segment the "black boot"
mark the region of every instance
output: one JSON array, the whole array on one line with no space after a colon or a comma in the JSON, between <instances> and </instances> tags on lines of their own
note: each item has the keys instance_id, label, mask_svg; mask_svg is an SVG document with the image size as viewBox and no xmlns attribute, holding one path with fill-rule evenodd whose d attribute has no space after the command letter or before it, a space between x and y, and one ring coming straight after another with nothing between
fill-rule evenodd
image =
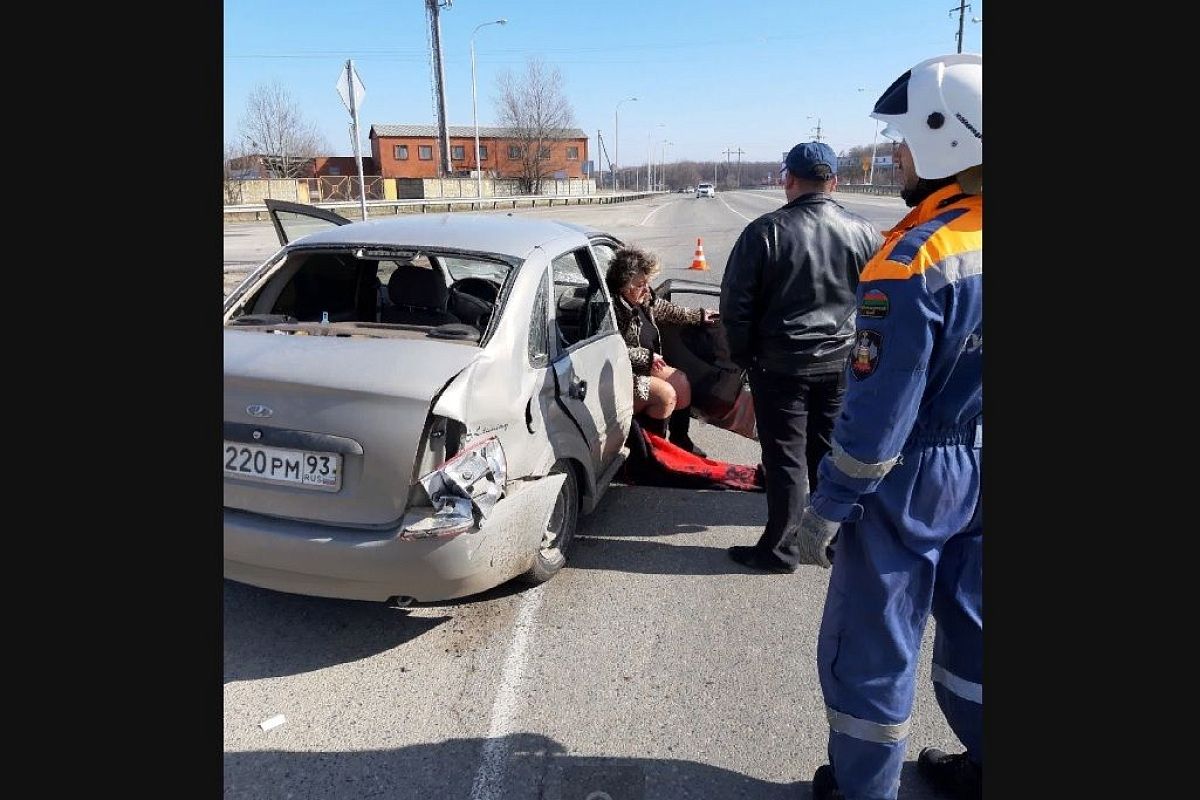
<instances>
[{"instance_id":1,"label":"black boot","mask_svg":"<svg viewBox=\"0 0 1200 800\"><path fill-rule=\"evenodd\" d=\"M672 412L670 419L670 441L683 449L688 451L697 456L703 458L707 457L706 453L692 442L689 435L691 416L690 407Z\"/></svg>"},{"instance_id":2,"label":"black boot","mask_svg":"<svg viewBox=\"0 0 1200 800\"><path fill-rule=\"evenodd\" d=\"M645 413L638 416L638 422L642 429L650 433L652 433L663 438L667 438L667 419L662 419L654 418Z\"/></svg>"},{"instance_id":3,"label":"black boot","mask_svg":"<svg viewBox=\"0 0 1200 800\"><path fill-rule=\"evenodd\" d=\"M926 747L920 752L917 762L919 772L932 785L948 796L960 800L980 800L982 796L982 767L971 761L966 753L950 754L934 747Z\"/></svg>"},{"instance_id":4,"label":"black boot","mask_svg":"<svg viewBox=\"0 0 1200 800\"><path fill-rule=\"evenodd\" d=\"M812 782L812 800L845 800L845 796L839 789L831 765L823 765L817 769Z\"/></svg>"}]
</instances>

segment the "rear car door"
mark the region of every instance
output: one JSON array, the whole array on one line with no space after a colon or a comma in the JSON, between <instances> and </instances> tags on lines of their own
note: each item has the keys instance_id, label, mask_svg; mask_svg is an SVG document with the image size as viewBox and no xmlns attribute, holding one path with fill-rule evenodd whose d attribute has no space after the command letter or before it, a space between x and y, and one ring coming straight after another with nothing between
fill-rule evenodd
<instances>
[{"instance_id":1,"label":"rear car door","mask_svg":"<svg viewBox=\"0 0 1200 800\"><path fill-rule=\"evenodd\" d=\"M597 474L601 474L623 450L632 419L632 373L626 346L617 331L610 299L590 247L582 247L560 254L552 260L553 337L551 355L559 401L580 429L591 451Z\"/></svg>"},{"instance_id":2,"label":"rear car door","mask_svg":"<svg viewBox=\"0 0 1200 800\"><path fill-rule=\"evenodd\" d=\"M351 220L331 211L310 205L271 199L266 199L264 203L269 213L281 245L285 245L303 236L322 230L351 223Z\"/></svg>"}]
</instances>

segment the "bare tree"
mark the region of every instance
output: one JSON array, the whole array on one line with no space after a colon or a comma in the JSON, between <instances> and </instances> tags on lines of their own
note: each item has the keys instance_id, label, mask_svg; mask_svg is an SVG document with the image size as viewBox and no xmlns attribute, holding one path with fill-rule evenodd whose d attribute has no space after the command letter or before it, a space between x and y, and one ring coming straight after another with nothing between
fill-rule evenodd
<instances>
[{"instance_id":1,"label":"bare tree","mask_svg":"<svg viewBox=\"0 0 1200 800\"><path fill-rule=\"evenodd\" d=\"M556 67L548 67L539 58L527 58L524 74L516 76L508 69L497 77L499 96L495 99L498 119L502 127L506 127L511 144L519 148L521 166L519 178L522 190L529 193L537 192L541 181L550 174L551 148L571 136L575 125L573 108L562 92L562 75Z\"/></svg>"},{"instance_id":2,"label":"bare tree","mask_svg":"<svg viewBox=\"0 0 1200 800\"><path fill-rule=\"evenodd\" d=\"M251 154L247 150L247 144L244 137L237 141L225 144L223 156L223 180L224 204L229 205L241 203L243 199L243 181L252 158Z\"/></svg>"},{"instance_id":3,"label":"bare tree","mask_svg":"<svg viewBox=\"0 0 1200 800\"><path fill-rule=\"evenodd\" d=\"M246 145L263 156L270 175L276 178L293 178L303 175L314 157L328 152L329 146L314 124L304 118L297 104L284 87L277 82L257 86L247 99L246 111L240 123L240 133Z\"/></svg>"}]
</instances>

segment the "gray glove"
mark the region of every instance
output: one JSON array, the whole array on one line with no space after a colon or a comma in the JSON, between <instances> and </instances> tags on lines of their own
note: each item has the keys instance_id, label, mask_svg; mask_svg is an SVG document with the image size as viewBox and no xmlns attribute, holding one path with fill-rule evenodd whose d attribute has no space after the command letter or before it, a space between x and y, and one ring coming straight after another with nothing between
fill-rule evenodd
<instances>
[{"instance_id":1,"label":"gray glove","mask_svg":"<svg viewBox=\"0 0 1200 800\"><path fill-rule=\"evenodd\" d=\"M827 569L831 567L833 551L831 545L841 526L840 522L828 520L816 514L812 507L808 506L803 510L799 525L797 544L799 549L798 564L813 564Z\"/></svg>"}]
</instances>

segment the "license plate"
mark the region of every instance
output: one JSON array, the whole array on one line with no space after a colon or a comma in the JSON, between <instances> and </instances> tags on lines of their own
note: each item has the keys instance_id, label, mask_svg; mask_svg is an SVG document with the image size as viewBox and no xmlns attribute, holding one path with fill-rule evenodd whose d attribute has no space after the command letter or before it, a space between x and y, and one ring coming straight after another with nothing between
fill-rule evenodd
<instances>
[{"instance_id":1,"label":"license plate","mask_svg":"<svg viewBox=\"0 0 1200 800\"><path fill-rule=\"evenodd\" d=\"M223 475L228 476L327 491L336 491L340 489L342 469L342 455L335 453L279 448L239 442L223 441Z\"/></svg>"}]
</instances>

